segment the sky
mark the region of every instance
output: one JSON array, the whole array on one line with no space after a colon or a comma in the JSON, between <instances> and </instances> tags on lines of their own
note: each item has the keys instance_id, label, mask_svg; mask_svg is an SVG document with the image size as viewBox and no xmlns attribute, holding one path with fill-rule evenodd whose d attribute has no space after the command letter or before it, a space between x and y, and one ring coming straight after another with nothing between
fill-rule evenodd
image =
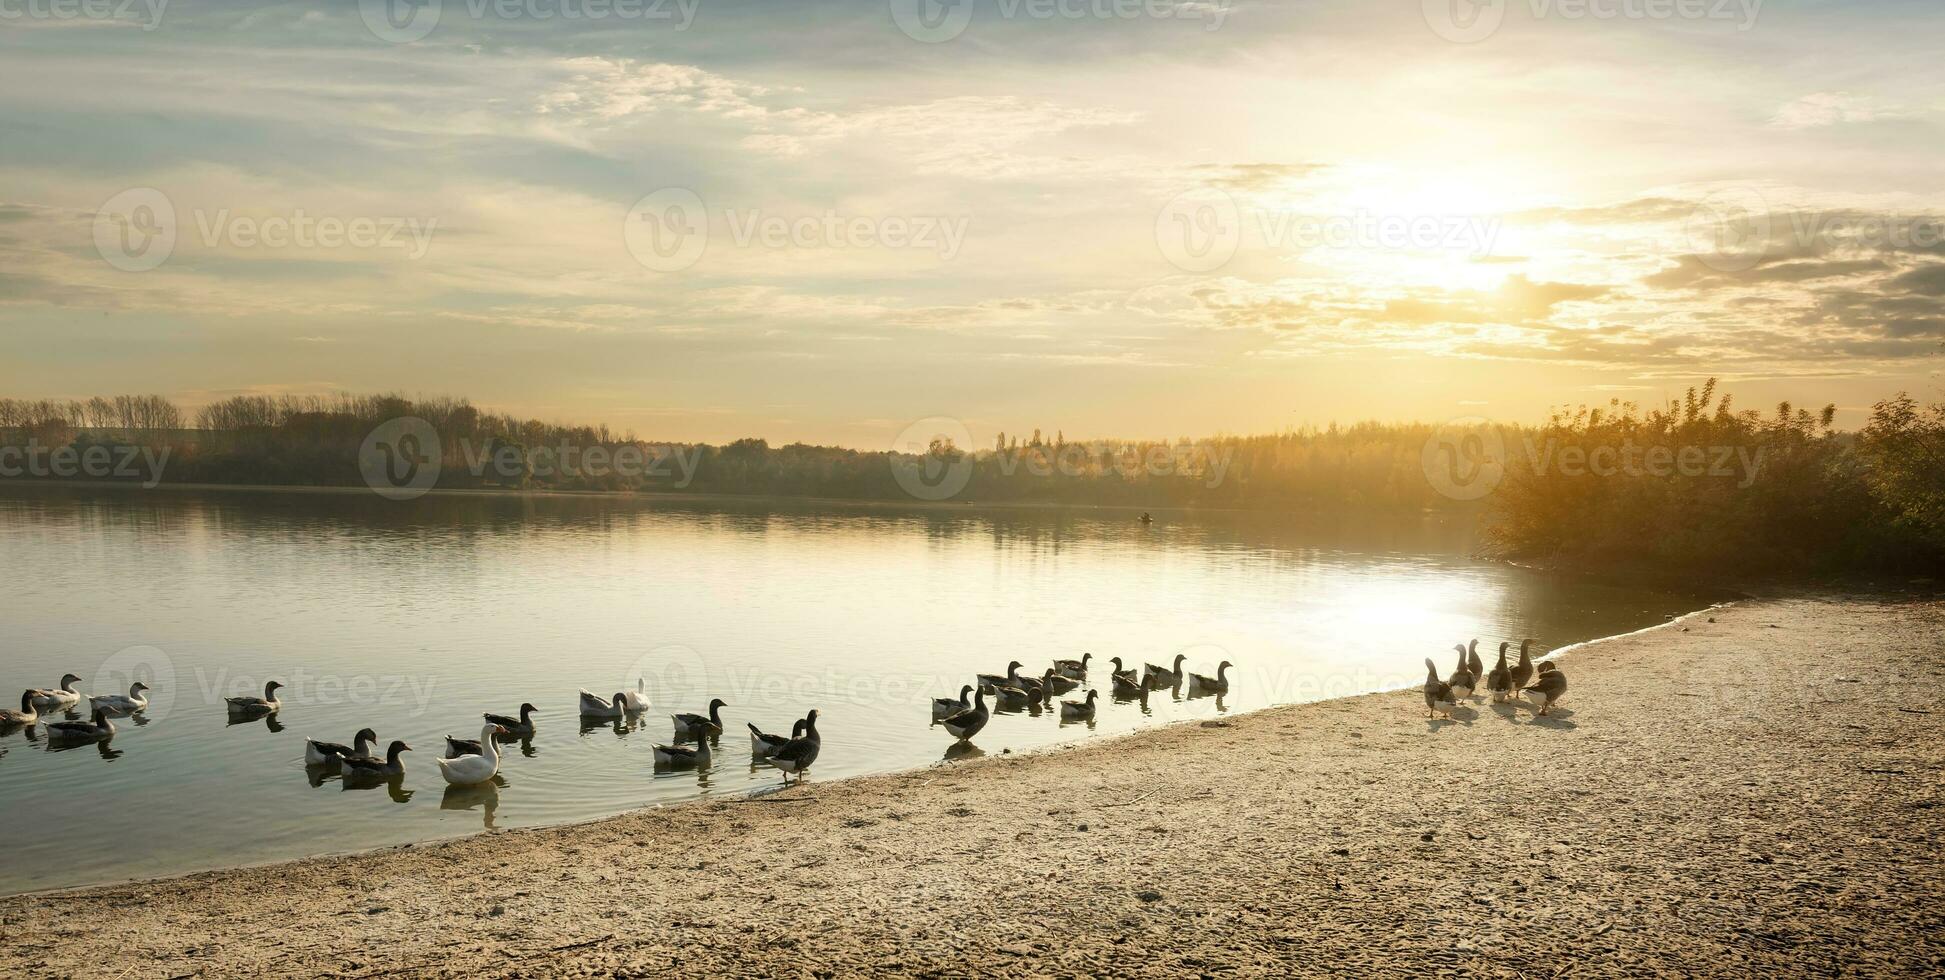
<instances>
[{"instance_id":1,"label":"sky","mask_svg":"<svg viewBox=\"0 0 1945 980\"><path fill-rule=\"evenodd\" d=\"M348 0L279 4L199 0L0 0L0 396L60 398L153 391L191 407L240 393L376 392L465 396L484 407L559 421L604 422L647 438L720 441L746 436L883 449L914 419L958 418L980 440L1039 427L1075 438L1204 436L1373 419L1538 421L1554 406L1661 400L1714 375L1742 406L1835 403L1847 427L1895 391L1945 399L1945 5L1932 0L839 0Z\"/></svg>"}]
</instances>

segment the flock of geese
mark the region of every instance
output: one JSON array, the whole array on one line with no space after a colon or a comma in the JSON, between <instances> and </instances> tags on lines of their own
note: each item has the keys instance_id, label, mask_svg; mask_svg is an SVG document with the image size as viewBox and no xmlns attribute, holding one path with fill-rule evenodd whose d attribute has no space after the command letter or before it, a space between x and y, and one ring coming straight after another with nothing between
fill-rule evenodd
<instances>
[{"instance_id":1,"label":"flock of geese","mask_svg":"<svg viewBox=\"0 0 1945 980\"><path fill-rule=\"evenodd\" d=\"M1472 698L1481 684L1496 704L1515 701L1521 691L1528 694L1539 715L1544 717L1567 693L1567 676L1553 662L1541 662L1536 666L1530 655L1531 639L1521 641L1517 664L1508 665L1509 642L1501 642L1496 665L1488 672L1476 650L1478 641L1474 639L1468 644L1456 644L1457 664L1452 674L1441 680L1436 664L1429 657L1425 661L1428 673L1423 689L1428 714L1434 718L1442 712L1449 720L1452 708L1462 699Z\"/></svg>"},{"instance_id":2,"label":"flock of geese","mask_svg":"<svg viewBox=\"0 0 1945 980\"><path fill-rule=\"evenodd\" d=\"M1053 711L1057 695L1077 690L1087 680L1092 653L1079 658L1056 660L1038 675L1022 675L1022 662L1011 661L1003 674L979 674L953 698L937 698L931 704L932 721L965 744L988 725L995 709ZM1497 665L1486 671L1474 641L1456 645L1456 668L1443 678L1429 657L1423 691L1429 715L1451 717L1451 710L1482 687L1495 703L1511 702L1524 692L1542 717L1566 696L1567 675L1551 662L1535 664L1530 655L1531 639L1521 642L1517 663L1508 664L1509 641L1500 644ZM0 732L36 723L45 715L65 713L65 719L45 722L49 742L65 745L110 741L116 732L112 718L137 713L148 707L148 685L136 681L125 695L90 695L88 717L73 716L84 698L76 688L79 676L65 674L56 688L23 690L18 709L0 709ZM538 708L525 702L514 715L485 713L477 740L447 736L444 756L435 760L447 784L474 787L496 779L503 758L499 740L532 736ZM378 735L369 727L355 733L351 745L305 739L306 766L339 768L345 777L391 778L404 774L402 755L413 747L397 739L377 755ZM1213 677L1184 670L1185 655L1177 655L1169 667L1146 662L1139 671L1112 657L1109 686L1116 698L1146 698L1149 692L1187 685L1192 696L1228 692L1230 661L1222 661ZM706 768L712 763L712 744L723 734L722 699L716 698L703 713L673 714L673 741L652 747L656 768ZM822 750L816 710L811 710L785 735L769 733L748 722L752 761L780 769L786 784L810 768ZM636 719L651 706L640 679L635 689L604 697L582 689L578 710L584 719ZM253 720L274 715L282 709L280 682L270 681L260 697L227 697L225 706L233 719ZM1062 721L1088 721L1095 715L1099 691L1090 687L1083 698L1058 701Z\"/></svg>"},{"instance_id":3,"label":"flock of geese","mask_svg":"<svg viewBox=\"0 0 1945 980\"><path fill-rule=\"evenodd\" d=\"M1087 679L1092 653L1084 653L1080 659L1057 659L1042 673L1033 677L1020 675L1021 661L1010 661L1004 674L979 674L973 684L963 685L957 698L936 698L932 704L932 720L963 744L981 731L993 716L985 700L991 694L998 706L1015 709L1052 709L1056 695L1074 691ZM1186 655L1177 654L1170 668L1146 663L1140 672L1123 666L1120 656L1111 658L1110 685L1116 697L1145 699L1149 691L1177 688L1186 678L1191 694L1223 694L1230 689L1226 671L1234 665L1222 660L1214 677L1183 671ZM1082 700L1060 700L1058 708L1062 721L1084 721L1094 718L1099 691L1090 688Z\"/></svg>"},{"instance_id":4,"label":"flock of geese","mask_svg":"<svg viewBox=\"0 0 1945 980\"><path fill-rule=\"evenodd\" d=\"M84 720L71 715L82 703L78 675L66 674L57 688L23 690L19 709L0 710L0 733L35 724L56 712L67 713L66 719L45 721L48 742L62 746L110 742L117 731L112 718L135 714L148 708L148 685L136 681L126 695L89 696L89 714ZM444 757L435 760L444 779L452 786L477 786L495 780L503 757L499 742L534 735L537 707L523 702L516 715L485 713L478 739L447 737ZM337 767L345 778L390 779L404 774L403 754L414 750L408 743L394 739L382 756L374 752L380 739L370 727L357 732L349 745L306 738L304 760L307 767ZM721 736L723 699L711 700L706 713L672 714L673 742L653 746L656 768L698 768L710 765L713 742ZM750 723L752 759L780 770L786 783L810 769L821 749L817 709L795 722L790 737L766 733ZM582 719L636 719L651 707L640 679L635 690L605 698L582 689L579 704ZM282 710L282 682L268 681L260 697L226 697L226 709L233 722L271 718Z\"/></svg>"}]
</instances>

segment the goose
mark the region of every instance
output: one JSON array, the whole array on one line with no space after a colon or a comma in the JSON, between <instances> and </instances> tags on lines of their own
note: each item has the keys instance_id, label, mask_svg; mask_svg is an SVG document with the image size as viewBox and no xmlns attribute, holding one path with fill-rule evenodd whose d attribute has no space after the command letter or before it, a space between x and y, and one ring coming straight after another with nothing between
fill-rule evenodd
<instances>
[{"instance_id":1,"label":"goose","mask_svg":"<svg viewBox=\"0 0 1945 980\"><path fill-rule=\"evenodd\" d=\"M1516 691L1525 688L1533 678L1535 671L1534 665L1530 657L1529 649L1532 642L1529 638L1521 642L1519 659L1517 665L1512 668L1510 674L1511 684Z\"/></svg>"},{"instance_id":2,"label":"goose","mask_svg":"<svg viewBox=\"0 0 1945 980\"><path fill-rule=\"evenodd\" d=\"M367 757L345 757L341 759L344 776L350 778L362 776L367 777L390 777L403 775L404 768L400 758L401 753L412 750L406 742L394 740L389 746L386 756L383 760Z\"/></svg>"},{"instance_id":3,"label":"goose","mask_svg":"<svg viewBox=\"0 0 1945 980\"><path fill-rule=\"evenodd\" d=\"M146 684L138 681L132 684L127 695L102 695L90 696L89 700L92 705L120 712L132 712L144 709L150 704L146 694L150 689Z\"/></svg>"},{"instance_id":4,"label":"goose","mask_svg":"<svg viewBox=\"0 0 1945 980\"><path fill-rule=\"evenodd\" d=\"M1476 651L1478 641L1475 637L1469 643L1466 655L1466 666L1476 682L1484 678L1485 672L1483 663Z\"/></svg>"},{"instance_id":5,"label":"goose","mask_svg":"<svg viewBox=\"0 0 1945 980\"><path fill-rule=\"evenodd\" d=\"M1458 652L1458 662L1454 671L1447 681L1456 697L1471 697L1478 680L1468 667L1465 645L1456 643L1455 648Z\"/></svg>"},{"instance_id":6,"label":"goose","mask_svg":"<svg viewBox=\"0 0 1945 980\"><path fill-rule=\"evenodd\" d=\"M1435 716L1441 710L1440 705L1447 705L1444 709L1447 718L1451 717L1450 708L1456 701L1450 685L1438 677L1436 665L1430 658L1426 658L1425 663L1429 672L1423 687L1425 702L1430 715Z\"/></svg>"},{"instance_id":7,"label":"goose","mask_svg":"<svg viewBox=\"0 0 1945 980\"><path fill-rule=\"evenodd\" d=\"M1098 695L1097 691L1090 689L1084 701L1064 700L1060 702L1060 713L1062 720L1076 720L1092 718L1095 713L1095 706Z\"/></svg>"},{"instance_id":8,"label":"goose","mask_svg":"<svg viewBox=\"0 0 1945 980\"><path fill-rule=\"evenodd\" d=\"M1086 677L1089 662L1092 655L1084 652L1081 658L1077 660L1069 659L1056 659L1053 665L1058 674L1066 678L1080 680Z\"/></svg>"},{"instance_id":9,"label":"goose","mask_svg":"<svg viewBox=\"0 0 1945 980\"><path fill-rule=\"evenodd\" d=\"M1082 679L1062 674L1051 669L1043 679L1048 695L1064 694L1079 688L1083 683Z\"/></svg>"},{"instance_id":10,"label":"goose","mask_svg":"<svg viewBox=\"0 0 1945 980\"><path fill-rule=\"evenodd\" d=\"M990 720L991 714L984 701L984 691L975 691L973 708L940 721L946 730L960 741L966 741L983 729Z\"/></svg>"},{"instance_id":11,"label":"goose","mask_svg":"<svg viewBox=\"0 0 1945 980\"><path fill-rule=\"evenodd\" d=\"M751 745L753 758L766 758L773 754L801 734L806 724L804 720L800 719L794 723L791 736L787 737L775 734L764 733L752 723L746 723L751 733Z\"/></svg>"},{"instance_id":12,"label":"goose","mask_svg":"<svg viewBox=\"0 0 1945 980\"><path fill-rule=\"evenodd\" d=\"M1042 679L1019 676L1018 669L1021 665L1017 660L1009 664L1008 675L997 683L988 686L997 691L1002 691L1006 688L1012 688L1020 692L1021 696L1033 701L1039 701L1044 696L1041 690L1043 686Z\"/></svg>"},{"instance_id":13,"label":"goose","mask_svg":"<svg viewBox=\"0 0 1945 980\"><path fill-rule=\"evenodd\" d=\"M1182 665L1186 658L1185 654L1178 654L1175 658L1172 669L1160 667L1151 663L1144 663L1145 679L1147 685L1153 688L1169 688L1179 684L1182 678Z\"/></svg>"},{"instance_id":14,"label":"goose","mask_svg":"<svg viewBox=\"0 0 1945 980\"><path fill-rule=\"evenodd\" d=\"M482 750L480 754L452 758L434 759L449 786L472 786L487 782L497 774L500 760L500 753L496 736L506 733L502 727L489 723L482 728L478 742Z\"/></svg>"},{"instance_id":15,"label":"goose","mask_svg":"<svg viewBox=\"0 0 1945 980\"><path fill-rule=\"evenodd\" d=\"M981 674L976 676L976 681L980 689L987 693L991 693L998 687L1009 685L1017 675L1017 671L1023 665L1018 661L1010 661L1004 675Z\"/></svg>"},{"instance_id":16,"label":"goose","mask_svg":"<svg viewBox=\"0 0 1945 980\"><path fill-rule=\"evenodd\" d=\"M483 743L479 740L469 740L459 739L450 735L444 736L447 748L444 758L449 760L471 755L481 755L484 751Z\"/></svg>"},{"instance_id":17,"label":"goose","mask_svg":"<svg viewBox=\"0 0 1945 980\"><path fill-rule=\"evenodd\" d=\"M617 692L611 700L602 698L582 688L579 698L579 712L583 718L621 718L625 713L625 692Z\"/></svg>"},{"instance_id":18,"label":"goose","mask_svg":"<svg viewBox=\"0 0 1945 980\"><path fill-rule=\"evenodd\" d=\"M33 691L36 706L42 708L65 708L77 705L80 700L80 694L72 686L81 680L80 676L69 673L63 675L57 688L53 689L37 689Z\"/></svg>"},{"instance_id":19,"label":"goose","mask_svg":"<svg viewBox=\"0 0 1945 980\"><path fill-rule=\"evenodd\" d=\"M284 686L281 682L271 681L266 684L263 696L259 698L255 697L232 697L225 699L230 711L237 712L275 712L281 709L281 702L276 696L276 691Z\"/></svg>"},{"instance_id":20,"label":"goose","mask_svg":"<svg viewBox=\"0 0 1945 980\"><path fill-rule=\"evenodd\" d=\"M1511 643L1501 642L1497 662L1486 678L1486 685L1494 702L1504 702L1514 695L1515 689L1512 679L1512 673L1507 662L1507 650Z\"/></svg>"},{"instance_id":21,"label":"goose","mask_svg":"<svg viewBox=\"0 0 1945 980\"><path fill-rule=\"evenodd\" d=\"M972 706L968 696L975 689L975 685L962 685L958 699L946 698L934 699L932 703L932 717L935 722L968 709Z\"/></svg>"},{"instance_id":22,"label":"goose","mask_svg":"<svg viewBox=\"0 0 1945 980\"><path fill-rule=\"evenodd\" d=\"M354 747L347 747L341 744L322 742L309 738L305 738L306 746L305 761L308 766L322 766L333 760L350 757L371 758L369 746L377 742L377 736L373 730L366 728L358 731L354 737Z\"/></svg>"},{"instance_id":23,"label":"goose","mask_svg":"<svg viewBox=\"0 0 1945 980\"><path fill-rule=\"evenodd\" d=\"M1112 666L1111 677L1124 677L1131 682L1139 681L1138 673L1132 668L1123 668L1121 658L1117 656L1109 660Z\"/></svg>"},{"instance_id":24,"label":"goose","mask_svg":"<svg viewBox=\"0 0 1945 980\"><path fill-rule=\"evenodd\" d=\"M1233 666L1230 662L1225 660L1219 664L1217 675L1213 678L1195 673L1188 673L1189 686L1192 691L1227 692L1229 685L1226 675L1226 670Z\"/></svg>"},{"instance_id":25,"label":"goose","mask_svg":"<svg viewBox=\"0 0 1945 980\"><path fill-rule=\"evenodd\" d=\"M39 713L34 701L35 690L31 689L23 690L18 710L0 710L0 727L8 727L30 725L38 721Z\"/></svg>"},{"instance_id":26,"label":"goose","mask_svg":"<svg viewBox=\"0 0 1945 980\"><path fill-rule=\"evenodd\" d=\"M532 714L538 713L538 709L529 703L522 703L519 708L517 718L490 713L483 714L483 719L504 729L513 734L529 735L534 733L534 725L531 718Z\"/></svg>"},{"instance_id":27,"label":"goose","mask_svg":"<svg viewBox=\"0 0 1945 980\"><path fill-rule=\"evenodd\" d=\"M791 740L762 761L780 770L787 784L792 773L796 774L800 783L803 774L815 761L821 751L821 737L815 728L819 711L812 709L803 720L803 734Z\"/></svg>"},{"instance_id":28,"label":"goose","mask_svg":"<svg viewBox=\"0 0 1945 980\"><path fill-rule=\"evenodd\" d=\"M1111 687L1114 694L1121 697L1145 697L1149 687L1138 680L1135 671L1131 670L1113 672L1111 676Z\"/></svg>"},{"instance_id":29,"label":"goose","mask_svg":"<svg viewBox=\"0 0 1945 980\"><path fill-rule=\"evenodd\" d=\"M1551 708L1563 699L1567 691L1567 679L1565 673L1550 664L1544 664L1535 684L1525 689L1539 705L1538 714L1544 716L1548 714Z\"/></svg>"},{"instance_id":30,"label":"goose","mask_svg":"<svg viewBox=\"0 0 1945 980\"><path fill-rule=\"evenodd\" d=\"M685 738L698 738L705 735L720 735L723 730L720 717L720 708L728 704L718 697L710 702L707 716L691 713L671 715L675 730L675 738L679 740Z\"/></svg>"},{"instance_id":31,"label":"goose","mask_svg":"<svg viewBox=\"0 0 1945 980\"><path fill-rule=\"evenodd\" d=\"M637 689L633 692L624 692L621 699L625 702L625 709L631 713L637 713L645 711L650 707L650 703L645 694L645 678L638 678Z\"/></svg>"},{"instance_id":32,"label":"goose","mask_svg":"<svg viewBox=\"0 0 1945 980\"><path fill-rule=\"evenodd\" d=\"M665 768L678 767L707 767L711 760L711 747L708 739L698 737L694 746L656 744L653 749L654 762L657 767ZM678 725L678 733L682 730Z\"/></svg>"},{"instance_id":33,"label":"goose","mask_svg":"<svg viewBox=\"0 0 1945 980\"><path fill-rule=\"evenodd\" d=\"M46 727L50 741L69 743L93 741L104 741L112 738L115 733L115 728L109 719L105 709L96 708L89 720L50 722Z\"/></svg>"}]
</instances>

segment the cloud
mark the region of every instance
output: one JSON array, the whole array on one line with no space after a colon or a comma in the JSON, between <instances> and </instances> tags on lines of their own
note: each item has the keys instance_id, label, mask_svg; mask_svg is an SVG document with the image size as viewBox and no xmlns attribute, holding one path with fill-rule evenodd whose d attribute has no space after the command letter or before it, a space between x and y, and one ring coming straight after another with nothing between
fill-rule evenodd
<instances>
[{"instance_id":1,"label":"cloud","mask_svg":"<svg viewBox=\"0 0 1945 980\"><path fill-rule=\"evenodd\" d=\"M1846 124L1914 117L1915 112L1888 104L1872 97L1838 91L1812 93L1791 101L1778 109L1771 120L1771 125L1785 129L1800 130Z\"/></svg>"}]
</instances>

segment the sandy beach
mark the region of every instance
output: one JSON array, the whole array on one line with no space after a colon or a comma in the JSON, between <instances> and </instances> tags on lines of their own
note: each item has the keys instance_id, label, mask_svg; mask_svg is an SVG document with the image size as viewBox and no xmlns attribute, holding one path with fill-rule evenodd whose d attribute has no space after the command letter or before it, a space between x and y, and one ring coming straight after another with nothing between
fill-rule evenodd
<instances>
[{"instance_id":1,"label":"sandy beach","mask_svg":"<svg viewBox=\"0 0 1945 980\"><path fill-rule=\"evenodd\" d=\"M1553 717L1478 700L1449 722L1428 720L1417 690L1277 709L1018 757L1002 756L893 775L821 782L750 800L697 802L571 827L513 832L263 868L0 900L0 974L8 976L661 976L677 970L703 976L1246 976L1446 972L1505 976L1604 975L1938 974L1945 969L1945 780L1945 603L1865 598L1751 600L1567 653L1570 696Z\"/></svg>"}]
</instances>

